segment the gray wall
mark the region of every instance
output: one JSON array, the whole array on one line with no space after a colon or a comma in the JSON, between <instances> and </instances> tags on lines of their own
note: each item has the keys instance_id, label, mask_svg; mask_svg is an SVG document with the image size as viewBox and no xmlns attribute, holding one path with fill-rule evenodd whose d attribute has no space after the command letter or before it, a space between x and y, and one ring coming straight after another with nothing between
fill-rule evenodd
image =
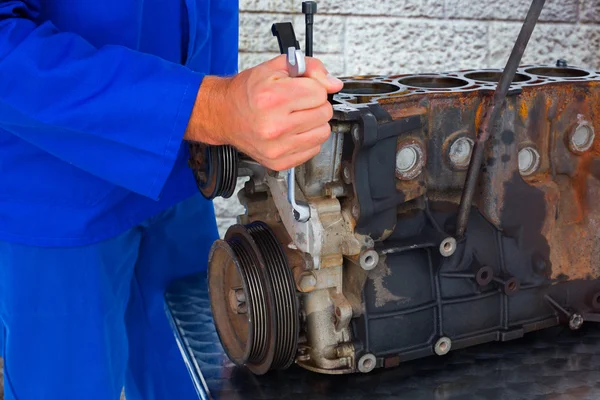
<instances>
[{"instance_id":1,"label":"gray wall","mask_svg":"<svg viewBox=\"0 0 600 400\"><path fill-rule=\"evenodd\" d=\"M318 0L319 13L315 18L314 55L322 60L334 75L421 73L473 68L486 68L503 67L531 2L526 0ZM570 64L600 70L600 0L548 0L524 57L523 63L554 63L557 58L566 58ZM304 18L301 12L301 0L241 0L240 43L240 71L277 55L277 42L270 32L272 22L292 21L303 44ZM235 198L225 201L215 200L219 223L222 232L235 220L235 216L243 211Z\"/></svg>"}]
</instances>

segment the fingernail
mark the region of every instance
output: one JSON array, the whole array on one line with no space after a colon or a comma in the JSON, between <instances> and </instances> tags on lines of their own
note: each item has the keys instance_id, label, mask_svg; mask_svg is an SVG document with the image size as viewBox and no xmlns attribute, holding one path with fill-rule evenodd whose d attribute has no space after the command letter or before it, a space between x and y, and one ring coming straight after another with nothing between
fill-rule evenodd
<instances>
[{"instance_id":1,"label":"fingernail","mask_svg":"<svg viewBox=\"0 0 600 400\"><path fill-rule=\"evenodd\" d=\"M332 84L334 85L338 85L343 84L343 82L337 78L330 74L328 74L327 77L328 81Z\"/></svg>"}]
</instances>

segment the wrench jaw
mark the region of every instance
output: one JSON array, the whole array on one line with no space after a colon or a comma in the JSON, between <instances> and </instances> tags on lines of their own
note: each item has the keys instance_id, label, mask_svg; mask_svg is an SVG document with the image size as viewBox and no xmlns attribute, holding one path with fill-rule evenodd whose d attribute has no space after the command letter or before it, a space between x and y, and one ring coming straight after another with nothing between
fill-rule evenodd
<instances>
[{"instance_id":1,"label":"wrench jaw","mask_svg":"<svg viewBox=\"0 0 600 400\"><path fill-rule=\"evenodd\" d=\"M310 208L308 204L302 201L296 201L295 194L295 168L291 168L288 172L288 200L292 207L295 219L299 222L303 223L307 222L310 218Z\"/></svg>"},{"instance_id":2,"label":"wrench jaw","mask_svg":"<svg viewBox=\"0 0 600 400\"><path fill-rule=\"evenodd\" d=\"M289 47L287 50L287 55L288 71L291 77L296 77L303 76L306 71L306 66L304 53L299 49L294 48L296 47Z\"/></svg>"}]
</instances>

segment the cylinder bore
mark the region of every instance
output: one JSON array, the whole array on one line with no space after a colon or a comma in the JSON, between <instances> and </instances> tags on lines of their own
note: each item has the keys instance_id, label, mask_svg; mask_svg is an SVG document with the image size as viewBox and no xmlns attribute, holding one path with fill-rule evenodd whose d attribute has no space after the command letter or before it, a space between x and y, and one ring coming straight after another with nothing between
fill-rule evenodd
<instances>
[{"instance_id":1,"label":"cylinder bore","mask_svg":"<svg viewBox=\"0 0 600 400\"><path fill-rule=\"evenodd\" d=\"M480 82L485 82L498 83L502 75L502 71L476 71L465 74L465 78ZM520 73L516 73L512 83L520 83L530 81L532 80L532 77Z\"/></svg>"},{"instance_id":2,"label":"cylinder bore","mask_svg":"<svg viewBox=\"0 0 600 400\"><path fill-rule=\"evenodd\" d=\"M591 74L589 72L581 69L568 67L533 67L525 70L526 73L543 77L570 78L580 78L589 76Z\"/></svg>"},{"instance_id":3,"label":"cylinder bore","mask_svg":"<svg viewBox=\"0 0 600 400\"><path fill-rule=\"evenodd\" d=\"M340 94L355 95L364 96L389 94L397 92L402 88L399 86L394 84L381 82L368 81L350 81L344 82L344 86L340 93Z\"/></svg>"},{"instance_id":4,"label":"cylinder bore","mask_svg":"<svg viewBox=\"0 0 600 400\"><path fill-rule=\"evenodd\" d=\"M298 308L293 277L283 250L270 229L264 223L256 222L247 226L235 225L228 230L224 240L216 241L211 250L208 271L211 308L218 335L225 352L235 365L248 367L254 374L261 375L271 370L289 368L296 355L299 333Z\"/></svg>"},{"instance_id":5,"label":"cylinder bore","mask_svg":"<svg viewBox=\"0 0 600 400\"><path fill-rule=\"evenodd\" d=\"M447 89L460 88L468 86L469 82L460 78L432 75L416 75L414 76L409 76L399 79L398 82L402 85L415 88L438 89Z\"/></svg>"}]
</instances>

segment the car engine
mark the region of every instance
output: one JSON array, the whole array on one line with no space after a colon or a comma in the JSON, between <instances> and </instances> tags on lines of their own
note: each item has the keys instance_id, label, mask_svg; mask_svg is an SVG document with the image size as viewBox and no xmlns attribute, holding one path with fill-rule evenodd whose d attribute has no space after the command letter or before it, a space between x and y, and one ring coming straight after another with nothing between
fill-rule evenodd
<instances>
[{"instance_id":1,"label":"car engine","mask_svg":"<svg viewBox=\"0 0 600 400\"><path fill-rule=\"evenodd\" d=\"M523 65L517 68L488 141L482 142L480 136L504 70L500 69L472 70L432 74L345 77L343 90L331 99L334 109L330 137L318 155L289 173L269 170L230 147L190 143L190 165L206 198L232 196L238 177L247 177L244 188L236 194L246 211L221 239L214 243L210 256L208 275L212 312L223 350L234 363L259 374L296 365L323 374L365 373L427 356L444 356L447 352L492 341L507 341L560 324L577 331L585 322L600 322L600 145L594 133L600 128L600 75L594 71L568 66L560 60L556 65ZM483 161L480 167L471 161L479 144ZM477 173L469 203L468 174Z\"/></svg>"}]
</instances>

